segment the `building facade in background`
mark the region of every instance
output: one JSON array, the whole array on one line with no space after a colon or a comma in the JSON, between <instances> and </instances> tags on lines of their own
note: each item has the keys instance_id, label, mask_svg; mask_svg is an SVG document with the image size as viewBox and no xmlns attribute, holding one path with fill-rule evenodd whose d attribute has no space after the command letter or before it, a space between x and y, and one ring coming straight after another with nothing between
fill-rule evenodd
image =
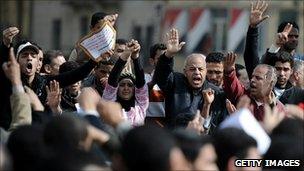
<instances>
[{"instance_id":1,"label":"building facade in background","mask_svg":"<svg viewBox=\"0 0 304 171\"><path fill-rule=\"evenodd\" d=\"M128 39L135 38L142 44L142 55L148 57L148 49L152 44L163 41L164 33L174 26L181 32L181 39L187 42L186 46L183 50L184 54L188 54L192 52L199 52L207 54L211 51L218 50L229 50L242 54L248 25L250 5L250 1L231 1L227 0L219 1L118 1L99 1L95 0L89 1L74 1L70 0L60 1L36 1L0 1L0 26L2 30L8 26L14 25L21 28L23 37L32 39L40 44L45 50L54 49L61 49L65 54L69 54L77 41L89 31L90 18L93 13L99 11L110 13L118 13L119 15L116 27L118 34L117 38L123 38ZM260 47L259 51L261 54L265 52L266 48L270 46L274 38L278 26L281 21L288 20L295 20L299 25L300 31L299 50L300 54L304 52L303 41L304 15L304 1L290 0L292 1L270 1L266 13L271 17L260 26Z\"/></svg>"}]
</instances>

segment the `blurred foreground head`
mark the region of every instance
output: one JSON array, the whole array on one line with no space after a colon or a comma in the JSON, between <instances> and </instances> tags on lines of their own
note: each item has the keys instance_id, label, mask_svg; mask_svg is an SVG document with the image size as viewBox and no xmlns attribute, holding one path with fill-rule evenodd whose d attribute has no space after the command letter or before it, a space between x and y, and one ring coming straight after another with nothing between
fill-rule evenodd
<instances>
[{"instance_id":1,"label":"blurred foreground head","mask_svg":"<svg viewBox=\"0 0 304 171\"><path fill-rule=\"evenodd\" d=\"M213 146L211 137L207 136L200 136L195 132L191 130L178 129L174 131L174 135L178 144L186 158L191 165L193 170L214 170L214 171L218 170L218 168L216 162L217 157L216 154L214 146Z\"/></svg>"},{"instance_id":2,"label":"blurred foreground head","mask_svg":"<svg viewBox=\"0 0 304 171\"><path fill-rule=\"evenodd\" d=\"M137 127L132 130L128 133L123 141L122 146L122 156L126 166L127 170L138 171L143 171L141 170L150 171L157 171L182 170L186 170L190 169L184 156L181 151L177 146L172 135L165 130L155 126L149 125L151 126L145 126Z\"/></svg>"},{"instance_id":3,"label":"blurred foreground head","mask_svg":"<svg viewBox=\"0 0 304 171\"><path fill-rule=\"evenodd\" d=\"M219 131L214 134L214 145L217 153L218 159L217 161L219 169L222 171L239 170L248 170L249 168L236 168L234 164L235 160L238 159L260 159L261 157L257 149L257 143L252 137L248 135L242 130L235 128L224 128L226 129L217 130ZM255 169L256 170L261 170L261 168L250 168L250 171L251 170Z\"/></svg>"}]
</instances>

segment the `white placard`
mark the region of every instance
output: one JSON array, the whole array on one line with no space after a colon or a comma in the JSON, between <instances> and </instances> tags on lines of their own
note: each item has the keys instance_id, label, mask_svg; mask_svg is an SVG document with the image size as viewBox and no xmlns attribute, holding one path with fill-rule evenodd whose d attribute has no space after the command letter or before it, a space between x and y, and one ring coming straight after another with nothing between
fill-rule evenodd
<instances>
[{"instance_id":1,"label":"white placard","mask_svg":"<svg viewBox=\"0 0 304 171\"><path fill-rule=\"evenodd\" d=\"M114 49L115 45L116 37L116 32L114 28L108 22L104 22L99 29L91 33L83 38L77 43L79 47L80 47L84 50L86 54L96 61L100 61L101 59L101 55L108 51L112 49Z\"/></svg>"},{"instance_id":2,"label":"white placard","mask_svg":"<svg viewBox=\"0 0 304 171\"><path fill-rule=\"evenodd\" d=\"M229 127L233 127L238 128L244 130L247 134L251 136L257 141L258 149L261 154L265 154L267 151L271 143L271 139L270 138L258 122L254 117L252 113L247 109L242 109L237 111L226 119L220 124L220 129L226 128Z\"/></svg>"}]
</instances>

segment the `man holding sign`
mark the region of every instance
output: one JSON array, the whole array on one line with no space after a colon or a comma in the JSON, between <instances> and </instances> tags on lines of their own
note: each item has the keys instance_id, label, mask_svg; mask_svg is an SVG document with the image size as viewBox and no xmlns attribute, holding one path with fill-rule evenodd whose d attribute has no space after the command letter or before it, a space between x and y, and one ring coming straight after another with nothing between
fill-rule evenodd
<instances>
[{"instance_id":1,"label":"man holding sign","mask_svg":"<svg viewBox=\"0 0 304 171\"><path fill-rule=\"evenodd\" d=\"M99 30L100 32L101 27L105 25L102 24L106 21L108 22L110 26L114 27L114 25L118 16L118 14L111 14L109 15L105 13L101 12L96 12L98 13L93 14L91 18L90 32L88 36L91 36ZM69 59L69 61L75 61L79 63L79 64L83 64L84 62L88 60L87 56L91 56L84 51L83 48L79 47L79 45L78 43L71 53ZM85 37L86 39L87 37L87 36ZM115 33L115 31L113 28L114 31ZM116 33L115 34L116 36Z\"/></svg>"},{"instance_id":2,"label":"man holding sign","mask_svg":"<svg viewBox=\"0 0 304 171\"><path fill-rule=\"evenodd\" d=\"M87 55L92 59L98 62L98 61L102 60L101 55L110 50L115 48L116 32L109 22L105 20L106 21L100 21L97 26L99 27L98 29L93 31L88 35L81 39L77 44L85 53Z\"/></svg>"}]
</instances>

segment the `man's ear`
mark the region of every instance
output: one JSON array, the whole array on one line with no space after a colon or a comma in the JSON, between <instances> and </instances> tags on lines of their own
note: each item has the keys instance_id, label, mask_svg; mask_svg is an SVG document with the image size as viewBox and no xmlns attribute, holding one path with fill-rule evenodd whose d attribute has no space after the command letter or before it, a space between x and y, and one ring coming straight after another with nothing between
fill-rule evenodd
<instances>
[{"instance_id":1,"label":"man's ear","mask_svg":"<svg viewBox=\"0 0 304 171\"><path fill-rule=\"evenodd\" d=\"M273 88L275 85L277 83L272 80L270 84L271 87Z\"/></svg>"},{"instance_id":2,"label":"man's ear","mask_svg":"<svg viewBox=\"0 0 304 171\"><path fill-rule=\"evenodd\" d=\"M45 64L47 65L44 65L44 69L47 74L50 74L51 72L51 66L49 64Z\"/></svg>"},{"instance_id":3,"label":"man's ear","mask_svg":"<svg viewBox=\"0 0 304 171\"><path fill-rule=\"evenodd\" d=\"M187 69L183 68L183 72L186 77L186 70Z\"/></svg>"},{"instance_id":4,"label":"man's ear","mask_svg":"<svg viewBox=\"0 0 304 171\"><path fill-rule=\"evenodd\" d=\"M298 72L294 72L292 76L293 76L296 81L300 80L299 79L299 73Z\"/></svg>"}]
</instances>

